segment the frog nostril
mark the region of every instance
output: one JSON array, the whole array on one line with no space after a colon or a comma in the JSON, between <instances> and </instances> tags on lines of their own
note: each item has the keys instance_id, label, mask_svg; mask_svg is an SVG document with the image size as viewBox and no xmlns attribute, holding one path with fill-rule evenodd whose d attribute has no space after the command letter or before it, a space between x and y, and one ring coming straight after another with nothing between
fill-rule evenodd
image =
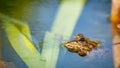
<instances>
[{"instance_id":1,"label":"frog nostril","mask_svg":"<svg viewBox=\"0 0 120 68\"><path fill-rule=\"evenodd\" d=\"M70 45L65 45L68 47L70 47Z\"/></svg>"},{"instance_id":2,"label":"frog nostril","mask_svg":"<svg viewBox=\"0 0 120 68\"><path fill-rule=\"evenodd\" d=\"M66 45L69 46L71 45Z\"/></svg>"},{"instance_id":3,"label":"frog nostril","mask_svg":"<svg viewBox=\"0 0 120 68\"><path fill-rule=\"evenodd\" d=\"M70 45L65 45L67 46L65 47L72 48L72 46Z\"/></svg>"}]
</instances>

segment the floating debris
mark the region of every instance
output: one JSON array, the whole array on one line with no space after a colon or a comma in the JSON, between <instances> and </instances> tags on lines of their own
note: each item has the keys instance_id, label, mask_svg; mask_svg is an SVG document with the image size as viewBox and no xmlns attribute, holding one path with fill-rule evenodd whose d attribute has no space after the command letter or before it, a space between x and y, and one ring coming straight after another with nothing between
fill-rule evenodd
<instances>
[{"instance_id":1,"label":"floating debris","mask_svg":"<svg viewBox=\"0 0 120 68\"><path fill-rule=\"evenodd\" d=\"M64 43L66 48L68 49L68 51L75 53L77 53L81 56L85 56L91 51L93 51L91 50L99 46L100 42L101 41L96 40L92 40L88 38L84 37L84 35L82 34L77 34L73 40L68 41Z\"/></svg>"}]
</instances>

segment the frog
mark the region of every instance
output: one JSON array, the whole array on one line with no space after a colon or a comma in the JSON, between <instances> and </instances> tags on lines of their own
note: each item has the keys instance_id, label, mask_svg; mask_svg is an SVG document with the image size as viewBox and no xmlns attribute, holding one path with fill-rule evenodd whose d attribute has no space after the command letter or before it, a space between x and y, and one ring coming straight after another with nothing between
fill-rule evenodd
<instances>
[{"instance_id":1,"label":"frog","mask_svg":"<svg viewBox=\"0 0 120 68\"><path fill-rule=\"evenodd\" d=\"M93 40L84 36L83 34L79 33L80 34L76 34L74 38L71 40L67 41L63 44L65 44L65 46L69 52L76 53L81 56L85 56L91 51L95 48L97 48L100 44L101 42L97 40Z\"/></svg>"}]
</instances>

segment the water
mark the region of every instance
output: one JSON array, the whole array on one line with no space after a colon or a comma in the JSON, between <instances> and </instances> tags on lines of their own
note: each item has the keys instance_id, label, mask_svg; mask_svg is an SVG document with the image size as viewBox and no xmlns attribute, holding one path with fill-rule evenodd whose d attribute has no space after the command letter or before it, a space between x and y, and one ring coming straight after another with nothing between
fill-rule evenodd
<instances>
[{"instance_id":1,"label":"water","mask_svg":"<svg viewBox=\"0 0 120 68\"><path fill-rule=\"evenodd\" d=\"M88 37L92 39L100 40L102 43L102 47L94 50L84 57L82 57L74 53L73 53L66 51L61 47L60 48L60 49L59 55L57 63L56 68L114 68L113 62L112 47L112 42L111 29L111 25L107 18L110 14L111 4L110 0L87 0L87 3L86 3L82 12L82 14L79 18L75 27L72 35L71 38L73 38L75 34L81 33ZM55 17L60 6L60 1L58 0L30 0L32 1L25 0L27 1L21 0L17 0L13 1L17 4L11 4L12 1L4 1L2 0L0 7L0 12L2 13L18 20L26 21L29 25L31 32L31 34L36 45L38 45L39 41L43 41L46 31L50 31L52 27L53 23L53 22L55 19ZM26 65L16 53L8 41L4 31L2 31L2 42L4 46L2 47L4 59L4 61L8 62L9 58L11 61L9 61L10 64L14 64L16 68L27 68L27 66ZM40 47L39 51L41 49ZM67 39L62 39L65 40ZM21 5L22 3L22 7ZM66 28L65 26L64 28ZM8 12L9 11L11 12ZM39 46L38 47L39 49Z\"/></svg>"}]
</instances>

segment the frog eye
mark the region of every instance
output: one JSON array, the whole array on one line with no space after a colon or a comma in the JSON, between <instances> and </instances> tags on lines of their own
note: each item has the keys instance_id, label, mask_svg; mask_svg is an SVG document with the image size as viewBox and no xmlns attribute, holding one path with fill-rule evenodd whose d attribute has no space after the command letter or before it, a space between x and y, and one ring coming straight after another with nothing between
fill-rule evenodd
<instances>
[{"instance_id":1,"label":"frog eye","mask_svg":"<svg viewBox=\"0 0 120 68\"><path fill-rule=\"evenodd\" d=\"M85 38L80 38L79 40L80 42L84 42L85 40Z\"/></svg>"}]
</instances>

